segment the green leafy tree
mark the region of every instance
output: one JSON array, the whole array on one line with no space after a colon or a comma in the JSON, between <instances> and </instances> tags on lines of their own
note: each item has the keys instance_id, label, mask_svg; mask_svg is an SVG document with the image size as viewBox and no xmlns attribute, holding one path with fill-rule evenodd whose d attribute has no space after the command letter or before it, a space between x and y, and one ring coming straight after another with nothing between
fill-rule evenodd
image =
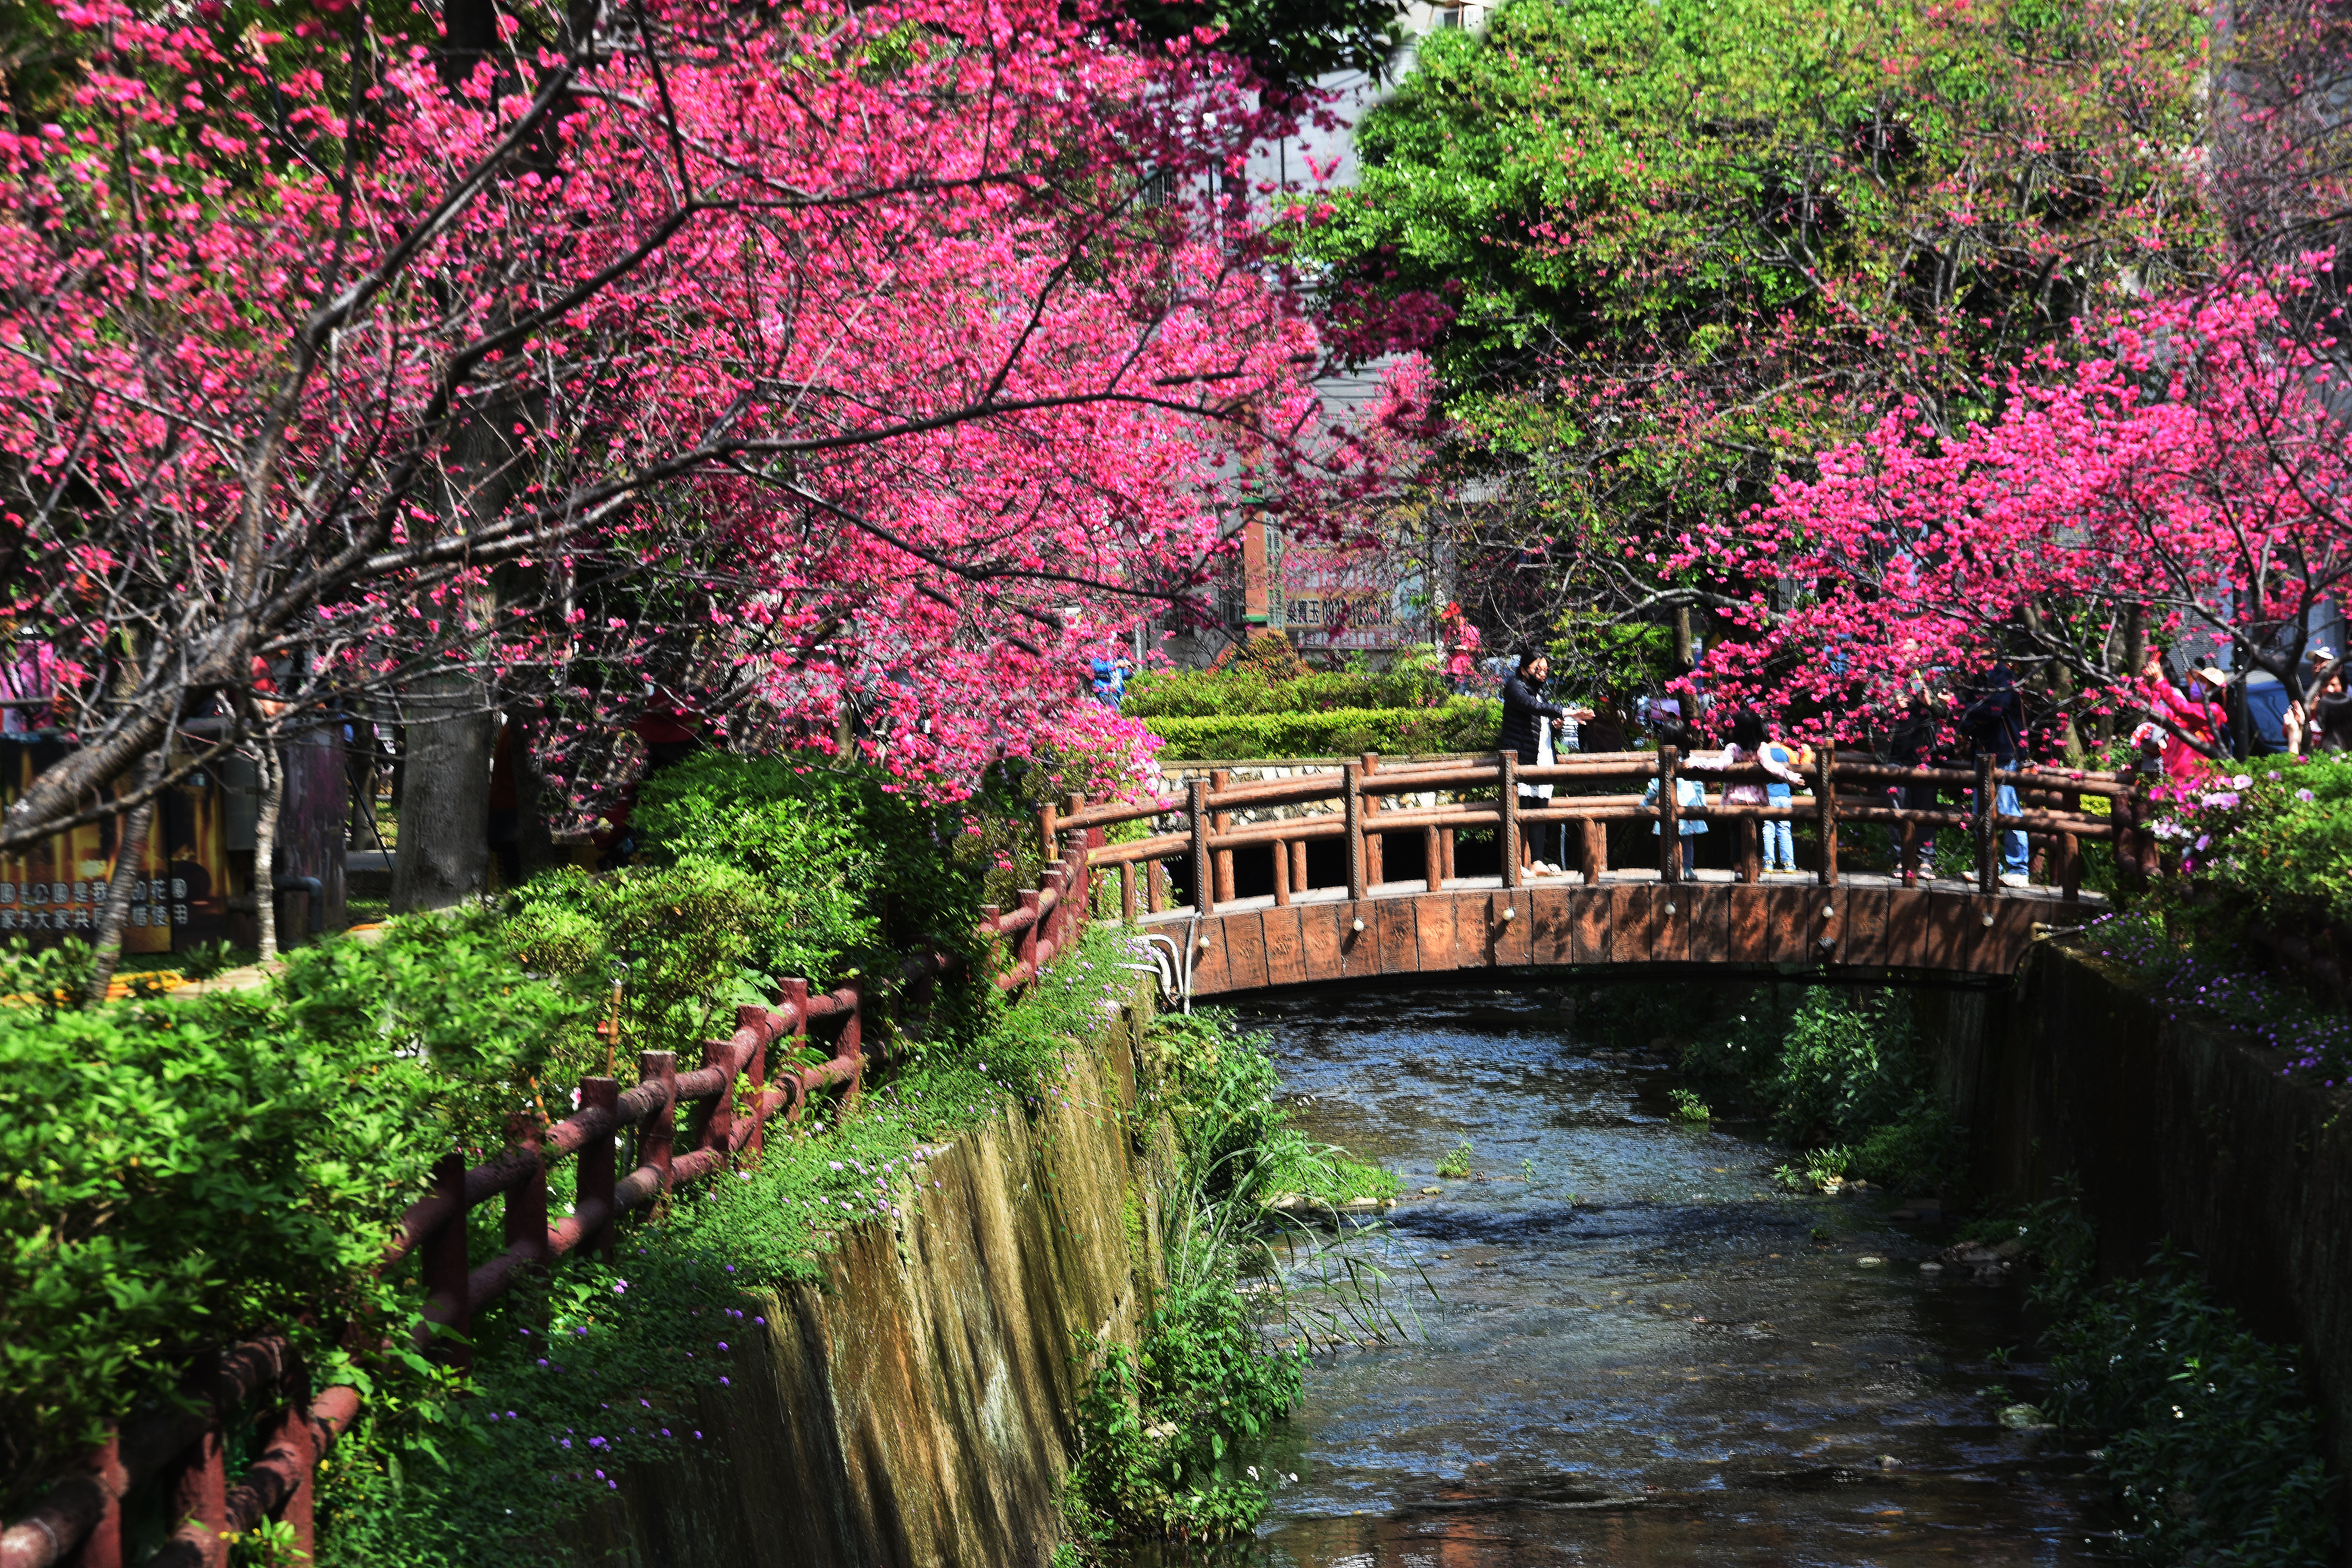
<instances>
[{"instance_id":1,"label":"green leafy tree","mask_svg":"<svg viewBox=\"0 0 2352 1568\"><path fill-rule=\"evenodd\" d=\"M2126 296L2208 269L2215 231L2191 184L2205 44L2200 11L2187 4L2057 5L2017 0L1959 7L1804 0L1504 0L1483 32L1433 36L1413 72L1360 129L1361 184L1300 214L1298 247L1332 271L1335 298L1442 296L1453 316L1430 345L1459 426L1454 462L1488 482L1449 519L1472 615L1514 640L1553 633L1569 607L1636 619L1725 601L1661 576L1651 556L1693 519L1744 507L1904 395L1944 428L1985 412L2007 366Z\"/></svg>"}]
</instances>

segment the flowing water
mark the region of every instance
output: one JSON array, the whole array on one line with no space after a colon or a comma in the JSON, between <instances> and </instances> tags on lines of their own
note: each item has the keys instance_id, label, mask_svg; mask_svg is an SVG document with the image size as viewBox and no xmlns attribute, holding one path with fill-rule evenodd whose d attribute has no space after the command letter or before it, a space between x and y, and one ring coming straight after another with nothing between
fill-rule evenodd
<instances>
[{"instance_id":1,"label":"flowing water","mask_svg":"<svg viewBox=\"0 0 2352 1568\"><path fill-rule=\"evenodd\" d=\"M2002 1429L1988 1385L2034 1392L1995 1352L2031 1343L2021 1288L1921 1271L1945 1239L1934 1226L1893 1219L1890 1196L1790 1196L1770 1177L1788 1155L1750 1127L1692 1126L1669 1118L1670 1071L1634 1042L1580 1037L1570 993L1480 989L1307 994L1256 1006L1250 1017L1271 1030L1302 1129L1403 1173L1408 1195L1391 1214L1394 1275L1425 1268L1439 1301L1423 1300L1421 1338L1318 1356L1307 1373L1303 1405L1259 1461L1289 1476L1246 1561L1286 1568L1514 1568L1520 1564L1763 1564L2062 1563L2095 1560L2105 1526L2087 1462L2048 1434ZM1433 1174L1462 1139L1474 1148L1469 1179ZM1209 1554L1157 1547L1137 1561L1169 1568Z\"/></svg>"}]
</instances>

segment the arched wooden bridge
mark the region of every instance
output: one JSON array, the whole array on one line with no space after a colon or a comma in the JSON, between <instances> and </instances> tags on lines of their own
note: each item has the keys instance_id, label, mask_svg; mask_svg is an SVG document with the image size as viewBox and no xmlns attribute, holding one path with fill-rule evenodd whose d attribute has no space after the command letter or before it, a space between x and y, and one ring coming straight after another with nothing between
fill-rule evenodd
<instances>
[{"instance_id":1,"label":"arched wooden bridge","mask_svg":"<svg viewBox=\"0 0 2352 1568\"><path fill-rule=\"evenodd\" d=\"M1995 976L2013 974L2040 929L2080 924L2104 903L2079 891L2084 840L2113 840L2125 865L2142 869L2153 859L2141 788L2116 774L2035 769L1996 774L1987 758L1972 769L1894 767L1854 753L1823 755L1805 794L1782 805L1675 806L1678 776L1729 783L1765 779L1760 767L1702 770L1669 750L1580 756L1546 767L1522 766L1508 753L1477 763L1382 769L1376 755L1326 772L1269 782L1192 781L1184 797L1141 805L1091 805L1076 795L1042 823L1049 846L1074 853L1082 833L1089 872L1118 871L1125 917L1183 954L1193 996L1379 976L1553 965L1756 965ZM1816 823L1815 872L1767 879L1759 874L1759 823L1778 818ZM1905 846L1896 875L1840 873L1837 849L1842 825L1891 825ZM1689 816L1732 830L1737 869L1686 875L1672 847ZM1938 829L1969 834L1977 874L1966 882L1922 879L1917 845ZM1998 834L2023 829L2040 847L2053 886L2005 888L1998 878ZM1613 868L1607 864L1608 823L1658 824L1654 865ZM1529 865L1528 828L1567 823L1574 867L1548 874ZM1493 844L1496 875L1455 875L1455 835L1479 829ZM1324 852L1328 886L1310 881L1308 847L1327 840L1340 853ZM1121 825L1170 826L1179 829L1109 843ZM1547 804L1523 804L1520 787L1549 784L1559 793ZM2000 784L2018 790L2018 814L1994 811ZM1209 897L1193 897L1197 867L1209 867ZM1272 890L1237 895L1237 872ZM1891 799L1916 799L1932 788L1937 805L1909 808ZM2084 795L2102 801L2105 813L2083 811Z\"/></svg>"}]
</instances>

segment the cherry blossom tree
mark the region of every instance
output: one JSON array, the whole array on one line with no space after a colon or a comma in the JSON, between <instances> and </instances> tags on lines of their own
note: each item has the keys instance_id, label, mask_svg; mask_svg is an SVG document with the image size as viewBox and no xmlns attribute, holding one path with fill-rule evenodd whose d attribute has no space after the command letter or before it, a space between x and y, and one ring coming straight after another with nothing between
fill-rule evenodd
<instances>
[{"instance_id":1,"label":"cherry blossom tree","mask_svg":"<svg viewBox=\"0 0 2352 1568\"><path fill-rule=\"evenodd\" d=\"M234 40L100 0L66 7L89 61L52 123L0 140L13 175L0 216L1 603L42 631L57 672L50 719L80 741L0 821L0 851L136 805L257 732L358 712L460 725L518 692L541 707L546 766L581 791L597 737L648 706L824 735L861 696L899 767L952 779L1069 695L1069 649L1200 579L1226 486L1278 484L1300 515L1342 514L1385 481L1380 444L1320 427L1306 384L1321 353L1286 272L1232 226L1209 193L1276 121L1236 65L1195 42L1147 47L1108 16L1035 0L912 0L756 12L696 0L615 7L585 0L534 37L511 18L469 50L394 47L360 9ZM119 784L192 716L223 725L126 789Z\"/></svg>"},{"instance_id":2,"label":"cherry blossom tree","mask_svg":"<svg viewBox=\"0 0 2352 1568\"><path fill-rule=\"evenodd\" d=\"M1817 476L1782 480L1769 504L1700 534L1668 567L1696 573L1734 601L1743 637L1713 649L1705 671L1730 696L1815 710L1821 731L1853 734L1901 702L1907 684L1929 670L1969 671L2003 658L2079 714L2131 705L2144 638L2196 632L2232 646L2241 663L2301 687L2311 629L2352 579L2352 454L2341 423L2347 384L2332 356L2341 319L2323 258L2231 286L2148 305L2014 374L2000 416L1945 434L1907 404L1887 414L1866 437L1821 456ZM1762 584L1791 584L1795 603L1780 608Z\"/></svg>"}]
</instances>

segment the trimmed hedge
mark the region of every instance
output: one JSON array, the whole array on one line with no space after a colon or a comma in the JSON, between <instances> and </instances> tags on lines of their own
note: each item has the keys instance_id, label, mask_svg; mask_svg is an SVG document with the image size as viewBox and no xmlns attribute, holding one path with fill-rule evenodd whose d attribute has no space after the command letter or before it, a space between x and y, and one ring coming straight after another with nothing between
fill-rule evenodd
<instances>
[{"instance_id":1,"label":"trimmed hedge","mask_svg":"<svg viewBox=\"0 0 2352 1568\"><path fill-rule=\"evenodd\" d=\"M1493 751L1502 721L1498 700L1481 699L1454 699L1436 708L1338 709L1321 712L1286 712L1156 717L1147 721L1165 743L1160 756L1167 761L1350 755L1366 752L1397 754Z\"/></svg>"}]
</instances>

